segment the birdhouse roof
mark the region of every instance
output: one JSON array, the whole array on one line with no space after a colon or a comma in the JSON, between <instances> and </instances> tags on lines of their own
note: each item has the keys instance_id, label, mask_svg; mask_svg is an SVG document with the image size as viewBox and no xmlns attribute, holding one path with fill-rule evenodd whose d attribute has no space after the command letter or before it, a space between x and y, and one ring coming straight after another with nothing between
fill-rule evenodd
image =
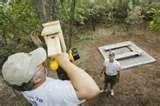
<instances>
[{"instance_id":1,"label":"birdhouse roof","mask_svg":"<svg viewBox=\"0 0 160 106\"><path fill-rule=\"evenodd\" d=\"M57 34L61 32L60 22L58 21L54 21L50 22L42 24L43 28L43 29L41 33L42 36L52 35Z\"/></svg>"}]
</instances>

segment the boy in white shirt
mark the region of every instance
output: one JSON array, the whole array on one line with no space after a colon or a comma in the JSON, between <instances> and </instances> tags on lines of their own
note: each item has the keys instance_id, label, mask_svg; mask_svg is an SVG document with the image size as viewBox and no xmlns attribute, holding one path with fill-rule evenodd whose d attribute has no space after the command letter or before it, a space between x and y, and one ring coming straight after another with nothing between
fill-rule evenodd
<instances>
[{"instance_id":1,"label":"boy in white shirt","mask_svg":"<svg viewBox=\"0 0 160 106\"><path fill-rule=\"evenodd\" d=\"M70 81L64 81L57 79L50 78L46 76L47 71L43 63L46 59L46 53L44 49L43 48L39 48L29 53L22 53L24 52L14 54L8 57L8 58L4 64L2 70L2 74L4 79L8 85L17 90L21 92L26 99L33 105L31 106L76 106L85 100L87 100L99 94L100 91L99 88L95 82L85 71L73 64L69 61L67 53L63 53L56 56L55 57L59 64L64 70L67 74L70 79Z\"/></svg>"},{"instance_id":2,"label":"boy in white shirt","mask_svg":"<svg viewBox=\"0 0 160 106\"><path fill-rule=\"evenodd\" d=\"M109 60L105 60L103 64L104 68L103 67L102 73L106 74L105 75L105 78L104 83L105 83L104 87L104 91L106 91L110 90L112 97L114 95L114 91L113 88L117 81L119 80L121 67L120 63L116 60L115 59L115 53L111 51L109 51ZM110 89L109 87L110 84Z\"/></svg>"}]
</instances>

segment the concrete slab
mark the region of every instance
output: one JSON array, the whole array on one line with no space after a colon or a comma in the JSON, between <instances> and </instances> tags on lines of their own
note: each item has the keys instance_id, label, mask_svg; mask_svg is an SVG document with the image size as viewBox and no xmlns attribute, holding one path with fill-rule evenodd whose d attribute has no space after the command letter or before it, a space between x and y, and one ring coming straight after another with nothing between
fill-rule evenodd
<instances>
[{"instance_id":1,"label":"concrete slab","mask_svg":"<svg viewBox=\"0 0 160 106\"><path fill-rule=\"evenodd\" d=\"M131 41L127 41L125 42L124 42L113 44L103 46L98 48L100 52L104 58L104 59L108 59L108 54L109 50L110 50L114 51L116 56L115 55L116 61L117 59L120 63L122 67L122 69L124 69L140 65L154 62L156 61L155 59L143 50L137 46L132 42Z\"/></svg>"}]
</instances>

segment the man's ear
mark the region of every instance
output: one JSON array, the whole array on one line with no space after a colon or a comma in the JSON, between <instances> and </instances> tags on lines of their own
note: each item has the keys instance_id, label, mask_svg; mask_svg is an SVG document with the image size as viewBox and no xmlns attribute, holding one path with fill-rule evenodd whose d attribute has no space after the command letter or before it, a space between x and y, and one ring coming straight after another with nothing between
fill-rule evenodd
<instances>
[{"instance_id":1,"label":"man's ear","mask_svg":"<svg viewBox=\"0 0 160 106\"><path fill-rule=\"evenodd\" d=\"M41 81L42 80L38 77L34 79L33 78L33 82L35 85L40 83Z\"/></svg>"}]
</instances>

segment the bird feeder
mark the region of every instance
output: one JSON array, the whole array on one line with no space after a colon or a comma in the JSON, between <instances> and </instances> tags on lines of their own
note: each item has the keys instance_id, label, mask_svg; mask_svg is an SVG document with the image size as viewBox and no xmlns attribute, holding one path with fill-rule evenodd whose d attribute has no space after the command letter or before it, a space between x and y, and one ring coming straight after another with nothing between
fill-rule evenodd
<instances>
[{"instance_id":1,"label":"bird feeder","mask_svg":"<svg viewBox=\"0 0 160 106\"><path fill-rule=\"evenodd\" d=\"M48 56L49 57L53 56L59 53L66 52L66 47L63 35L61 28L60 23L59 21L53 21L51 22L50 22L42 24L43 28L42 33L41 31L41 36L43 36L47 46Z\"/></svg>"}]
</instances>

